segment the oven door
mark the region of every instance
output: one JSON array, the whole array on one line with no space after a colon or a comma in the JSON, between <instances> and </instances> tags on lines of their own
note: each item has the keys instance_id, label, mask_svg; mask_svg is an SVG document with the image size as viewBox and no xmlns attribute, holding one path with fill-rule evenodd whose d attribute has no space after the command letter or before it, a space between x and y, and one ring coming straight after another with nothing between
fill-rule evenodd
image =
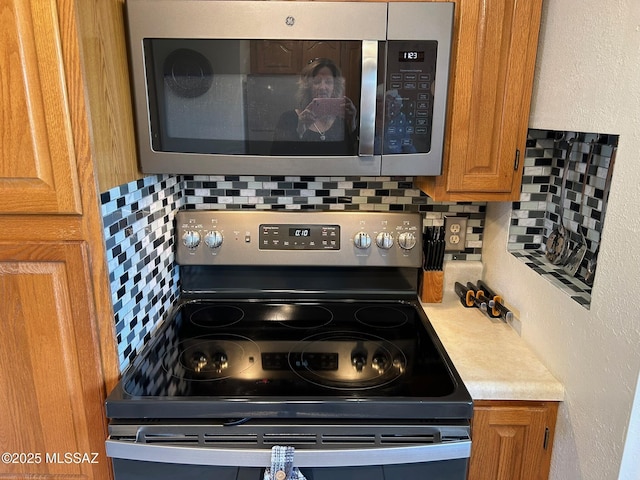
<instances>
[{"instance_id":1,"label":"oven door","mask_svg":"<svg viewBox=\"0 0 640 480\"><path fill-rule=\"evenodd\" d=\"M136 427L135 439L117 433L118 428L113 429L107 444L107 454L112 458L116 480L129 480L191 478L225 480L262 480L266 469L271 465L272 446L279 445L295 446L293 465L309 480L377 480L407 478L428 478L432 480L462 480L466 478L471 446L468 426L443 427L392 425L343 425L337 426L316 426L316 431L311 431L308 426L268 427L248 431L208 427L126 426L130 430Z\"/></svg>"}]
</instances>

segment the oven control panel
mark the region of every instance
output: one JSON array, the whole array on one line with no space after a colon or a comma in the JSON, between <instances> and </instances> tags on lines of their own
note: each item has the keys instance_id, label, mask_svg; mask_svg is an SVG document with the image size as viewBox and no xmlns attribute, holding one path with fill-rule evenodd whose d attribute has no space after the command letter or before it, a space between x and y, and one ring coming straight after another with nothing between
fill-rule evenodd
<instances>
[{"instance_id":1,"label":"oven control panel","mask_svg":"<svg viewBox=\"0 0 640 480\"><path fill-rule=\"evenodd\" d=\"M175 246L177 263L184 265L248 265L375 266L420 267L422 260L422 217L419 213L385 212L318 211L314 212L273 211L189 210L176 213Z\"/></svg>"},{"instance_id":2,"label":"oven control panel","mask_svg":"<svg viewBox=\"0 0 640 480\"><path fill-rule=\"evenodd\" d=\"M261 224L259 227L259 235L258 248L261 250L340 250L340 225L321 225L308 224Z\"/></svg>"}]
</instances>

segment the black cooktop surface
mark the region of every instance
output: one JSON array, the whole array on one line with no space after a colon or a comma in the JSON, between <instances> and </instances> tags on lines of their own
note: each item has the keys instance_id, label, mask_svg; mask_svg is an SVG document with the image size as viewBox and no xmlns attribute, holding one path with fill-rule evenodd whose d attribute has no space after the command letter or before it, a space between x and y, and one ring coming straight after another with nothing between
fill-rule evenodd
<instances>
[{"instance_id":1,"label":"black cooktop surface","mask_svg":"<svg viewBox=\"0 0 640 480\"><path fill-rule=\"evenodd\" d=\"M341 411L371 415L405 416L410 412L383 412L392 404L400 408L439 402L451 405L457 400L470 409L471 400L420 308L410 302L369 302L339 301L323 303L252 301L192 301L181 305L173 318L165 324L124 375L120 385L107 401L109 417L130 416L121 408L146 405L145 416L189 416L235 415L268 416L272 413L286 416L334 414Z\"/></svg>"}]
</instances>

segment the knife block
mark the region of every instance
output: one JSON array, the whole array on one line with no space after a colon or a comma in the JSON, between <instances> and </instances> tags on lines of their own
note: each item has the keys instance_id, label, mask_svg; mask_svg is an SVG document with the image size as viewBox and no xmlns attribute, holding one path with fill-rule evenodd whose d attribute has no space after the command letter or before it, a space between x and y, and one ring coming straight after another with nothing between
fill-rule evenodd
<instances>
[{"instance_id":1,"label":"knife block","mask_svg":"<svg viewBox=\"0 0 640 480\"><path fill-rule=\"evenodd\" d=\"M422 281L420 287L420 298L423 303L441 303L443 298L443 287L444 271L422 271Z\"/></svg>"}]
</instances>

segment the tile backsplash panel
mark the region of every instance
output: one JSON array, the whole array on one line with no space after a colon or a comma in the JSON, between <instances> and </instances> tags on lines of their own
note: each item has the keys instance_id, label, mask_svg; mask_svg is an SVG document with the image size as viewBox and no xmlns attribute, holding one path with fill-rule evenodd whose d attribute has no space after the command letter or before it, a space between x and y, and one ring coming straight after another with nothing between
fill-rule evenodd
<instances>
[{"instance_id":1,"label":"tile backsplash panel","mask_svg":"<svg viewBox=\"0 0 640 480\"><path fill-rule=\"evenodd\" d=\"M513 203L508 248L515 256L570 296L575 301L589 309L592 288L584 281L587 272L588 262L596 256L604 225L608 190L607 180L613 172L618 136L605 134L531 129L528 136L520 201ZM561 265L553 265L546 259L547 241L560 221L570 233L572 249L581 242L580 229L584 235L588 249L575 277L567 274ZM561 187L564 180L564 193Z\"/></svg>"},{"instance_id":2,"label":"tile backsplash panel","mask_svg":"<svg viewBox=\"0 0 640 480\"><path fill-rule=\"evenodd\" d=\"M179 297L179 269L173 258L173 224L175 212L180 209L268 209L409 211L422 213L424 226L443 225L445 215L462 215L469 218L464 252L444 255L446 260L481 260L486 203L436 203L414 187L412 177L340 177L202 176L184 175L178 176L156 175L114 188L101 194L102 211L114 309L120 367L122 371L126 368L144 345L153 331Z\"/></svg>"},{"instance_id":3,"label":"tile backsplash panel","mask_svg":"<svg viewBox=\"0 0 640 480\"><path fill-rule=\"evenodd\" d=\"M173 221L175 213L182 205L184 200L179 178L169 176L150 176L137 181L117 187L101 194L102 213L114 315L119 362L122 371L126 368L149 337L150 333L179 297L179 277L173 254Z\"/></svg>"}]
</instances>

